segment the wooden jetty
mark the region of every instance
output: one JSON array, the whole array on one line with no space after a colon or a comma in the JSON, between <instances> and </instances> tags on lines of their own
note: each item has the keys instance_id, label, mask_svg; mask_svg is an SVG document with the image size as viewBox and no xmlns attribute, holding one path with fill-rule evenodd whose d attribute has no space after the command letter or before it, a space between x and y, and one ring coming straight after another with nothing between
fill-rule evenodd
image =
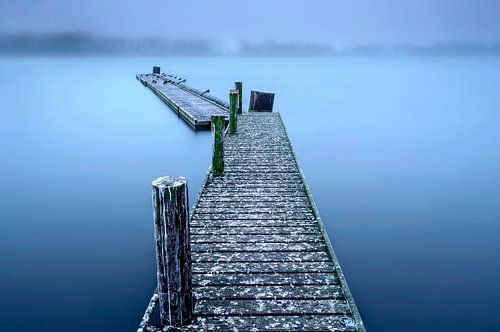
<instances>
[{"instance_id":1,"label":"wooden jetty","mask_svg":"<svg viewBox=\"0 0 500 332\"><path fill-rule=\"evenodd\" d=\"M143 85L149 88L175 112L194 129L205 129L210 128L210 120L211 116L218 115L229 116L228 104L222 100L209 94L207 90L203 91L192 88L184 83L187 80L172 75L154 73L150 74L139 74L135 76Z\"/></svg>"},{"instance_id":2,"label":"wooden jetty","mask_svg":"<svg viewBox=\"0 0 500 332\"><path fill-rule=\"evenodd\" d=\"M214 165L217 169L210 168L187 223L189 231L184 240L177 239L167 241L172 248L184 250L182 256L191 251L192 266L185 260L173 270L189 276L189 282L170 288L177 289L184 298L186 288L190 292L186 303L195 303L187 309L192 316L189 322L173 328L152 323L152 317L160 297L157 289L154 293L137 331L366 331L363 323L298 163L280 114L251 112L236 115L236 133L226 135L214 132ZM162 200L155 199L155 224L159 233L163 208L157 204ZM217 130L219 117L214 117L212 130ZM160 280L163 267L157 256ZM186 193L179 202L185 207ZM157 237L157 250L163 246ZM176 195L169 191L169 199ZM172 245L180 240L183 245ZM175 207L177 213L183 210Z\"/></svg>"}]
</instances>

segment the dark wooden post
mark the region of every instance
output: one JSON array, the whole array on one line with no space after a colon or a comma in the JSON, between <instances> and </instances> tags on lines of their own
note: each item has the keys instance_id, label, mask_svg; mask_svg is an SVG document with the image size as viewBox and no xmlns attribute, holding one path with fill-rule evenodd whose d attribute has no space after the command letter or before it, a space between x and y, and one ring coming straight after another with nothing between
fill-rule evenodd
<instances>
[{"instance_id":1,"label":"dark wooden post","mask_svg":"<svg viewBox=\"0 0 500 332\"><path fill-rule=\"evenodd\" d=\"M211 116L211 126L213 142L212 172L213 176L224 176L224 149L223 144L224 138L225 116Z\"/></svg>"},{"instance_id":2,"label":"dark wooden post","mask_svg":"<svg viewBox=\"0 0 500 332\"><path fill-rule=\"evenodd\" d=\"M235 89L238 90L239 94L238 101L238 114L242 114L243 111L242 106L243 91L242 90L242 82L235 82Z\"/></svg>"},{"instance_id":3,"label":"dark wooden post","mask_svg":"<svg viewBox=\"0 0 500 332\"><path fill-rule=\"evenodd\" d=\"M153 66L153 74L160 74L160 70L161 70L159 66Z\"/></svg>"},{"instance_id":4,"label":"dark wooden post","mask_svg":"<svg viewBox=\"0 0 500 332\"><path fill-rule=\"evenodd\" d=\"M229 126L228 133L232 135L236 134L237 128L237 110L238 94L238 90L231 90L229 95L230 103L230 113Z\"/></svg>"},{"instance_id":5,"label":"dark wooden post","mask_svg":"<svg viewBox=\"0 0 500 332\"><path fill-rule=\"evenodd\" d=\"M152 183L153 206L156 249L158 290L161 322L164 325L178 326L189 324L192 318L193 306L190 238L189 219L188 192L187 181L184 177L172 176L156 178Z\"/></svg>"}]
</instances>

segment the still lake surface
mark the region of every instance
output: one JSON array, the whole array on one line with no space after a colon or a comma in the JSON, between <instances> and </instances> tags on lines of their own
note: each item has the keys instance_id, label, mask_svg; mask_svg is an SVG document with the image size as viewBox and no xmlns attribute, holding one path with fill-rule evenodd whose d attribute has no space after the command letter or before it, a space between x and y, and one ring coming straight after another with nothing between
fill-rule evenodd
<instances>
[{"instance_id":1,"label":"still lake surface","mask_svg":"<svg viewBox=\"0 0 500 332\"><path fill-rule=\"evenodd\" d=\"M500 58L462 58L458 57L384 58L74 58L0 58L0 187L0 322L2 331L135 331L156 282L150 190L151 179L163 175L185 175L189 180L192 203L210 162L210 132L194 132L150 91L136 81L135 73L150 72L152 65L160 65L162 70L187 77L192 87L210 88L213 94L224 98L237 79L244 82L244 106L248 105L249 89L276 91L275 110L281 112L303 169L368 331L500 331L500 262Z\"/></svg>"}]
</instances>

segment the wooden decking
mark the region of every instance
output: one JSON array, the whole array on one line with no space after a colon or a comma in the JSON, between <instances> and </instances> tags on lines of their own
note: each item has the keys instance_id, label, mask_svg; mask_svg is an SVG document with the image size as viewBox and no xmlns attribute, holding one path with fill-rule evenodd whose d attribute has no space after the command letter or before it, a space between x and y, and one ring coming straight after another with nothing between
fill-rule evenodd
<instances>
[{"instance_id":1,"label":"wooden decking","mask_svg":"<svg viewBox=\"0 0 500 332\"><path fill-rule=\"evenodd\" d=\"M225 175L213 178L209 172L191 215L191 233L193 268L193 290L196 299L193 326L183 327L182 331L366 331L332 248L319 215L298 165L281 117L278 113L245 113L238 116L237 135L227 136L224 145ZM158 296L154 295L143 320L140 330L160 330L148 323Z\"/></svg>"},{"instance_id":2,"label":"wooden decking","mask_svg":"<svg viewBox=\"0 0 500 332\"><path fill-rule=\"evenodd\" d=\"M194 129L205 129L210 127L210 120L212 115L218 115L229 116L228 108L226 103L208 94L189 87L176 77L156 74L140 74L135 77L143 84L148 87L165 102L165 103Z\"/></svg>"}]
</instances>

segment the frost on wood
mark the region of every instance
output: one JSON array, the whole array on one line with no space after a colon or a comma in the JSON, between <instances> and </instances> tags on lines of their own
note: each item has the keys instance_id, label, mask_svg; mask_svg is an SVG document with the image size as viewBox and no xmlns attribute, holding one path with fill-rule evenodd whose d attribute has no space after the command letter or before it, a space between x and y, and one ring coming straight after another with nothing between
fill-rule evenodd
<instances>
[{"instance_id":1,"label":"frost on wood","mask_svg":"<svg viewBox=\"0 0 500 332\"><path fill-rule=\"evenodd\" d=\"M202 90L195 89L184 84L185 79L178 78L170 75L160 75L143 74L135 76L144 86L148 87L173 110L191 126L196 129L202 127L209 127L211 116L218 115L229 118L229 104L225 101L213 96Z\"/></svg>"},{"instance_id":2,"label":"frost on wood","mask_svg":"<svg viewBox=\"0 0 500 332\"><path fill-rule=\"evenodd\" d=\"M169 176L158 178L152 182L154 219L157 262L157 275L160 316L162 324L175 326L190 322L192 315L193 304L192 293L191 251L189 221L187 180L183 177L175 177Z\"/></svg>"},{"instance_id":3,"label":"frost on wood","mask_svg":"<svg viewBox=\"0 0 500 332\"><path fill-rule=\"evenodd\" d=\"M329 250L321 223L297 163L279 114L266 113L239 114L237 134L224 137L222 160L224 167L224 176L208 177L204 185L190 221L193 262L192 269L193 294L197 299L193 314L192 324L182 327L181 331L200 331L204 330L237 331L364 331L364 327L349 295L337 261Z\"/></svg>"}]
</instances>

